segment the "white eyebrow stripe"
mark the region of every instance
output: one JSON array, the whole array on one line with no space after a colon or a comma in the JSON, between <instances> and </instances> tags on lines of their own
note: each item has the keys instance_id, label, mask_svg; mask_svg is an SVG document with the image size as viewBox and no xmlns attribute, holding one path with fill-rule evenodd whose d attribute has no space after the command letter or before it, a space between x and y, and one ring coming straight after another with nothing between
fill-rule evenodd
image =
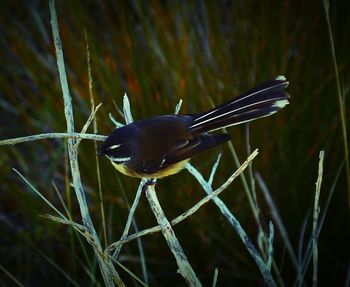
<instances>
[{"instance_id":1,"label":"white eyebrow stripe","mask_svg":"<svg viewBox=\"0 0 350 287\"><path fill-rule=\"evenodd\" d=\"M112 150L120 147L122 145L120 144L115 144L117 145L113 145L107 148L108 150Z\"/></svg>"},{"instance_id":2,"label":"white eyebrow stripe","mask_svg":"<svg viewBox=\"0 0 350 287\"><path fill-rule=\"evenodd\" d=\"M253 103L249 105L243 106L239 108L232 110L223 114L219 114L218 116L199 122L189 126L190 129L194 128L199 125L209 122L218 118L220 118L236 112L243 109L250 107L266 102L275 102L270 106L275 107L284 107L289 101L280 97L281 98L270 99ZM279 103L283 101L283 105L282 103Z\"/></svg>"},{"instance_id":3,"label":"white eyebrow stripe","mask_svg":"<svg viewBox=\"0 0 350 287\"><path fill-rule=\"evenodd\" d=\"M226 105L228 106L234 104L235 104L241 101L257 94L265 92L272 89L277 88L277 87L287 85L288 87L289 82L287 81L285 81L272 86L270 86L264 89L259 90L245 96L240 99L236 100L232 100L234 101ZM220 109L216 109L208 113L206 113L200 117L197 118L193 121L195 122L221 109L219 108ZM275 79L277 80L281 80L278 78L282 76L280 76Z\"/></svg>"},{"instance_id":4,"label":"white eyebrow stripe","mask_svg":"<svg viewBox=\"0 0 350 287\"><path fill-rule=\"evenodd\" d=\"M130 160L132 158L130 157L123 157L119 158L111 156L106 156L108 159L114 162L125 162Z\"/></svg>"}]
</instances>

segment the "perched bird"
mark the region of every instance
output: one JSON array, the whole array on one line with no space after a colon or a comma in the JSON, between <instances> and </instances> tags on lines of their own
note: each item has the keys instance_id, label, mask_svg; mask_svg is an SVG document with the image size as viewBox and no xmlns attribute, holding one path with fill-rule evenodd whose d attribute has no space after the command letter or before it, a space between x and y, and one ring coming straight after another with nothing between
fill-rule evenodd
<instances>
[{"instance_id":1,"label":"perched bird","mask_svg":"<svg viewBox=\"0 0 350 287\"><path fill-rule=\"evenodd\" d=\"M227 127L249 122L253 120L271 115L287 105L289 96L284 90L289 83L284 76L279 76L271 80L267 81L235 98L210 110L200 114L168 115L157 116L152 118L139 120L115 130L103 143L100 152L107 157L118 171L129 176L143 178L161 178L179 172L190 158L197 154L222 144L230 140L229 133L219 133L211 134L210 132Z\"/></svg>"}]
</instances>

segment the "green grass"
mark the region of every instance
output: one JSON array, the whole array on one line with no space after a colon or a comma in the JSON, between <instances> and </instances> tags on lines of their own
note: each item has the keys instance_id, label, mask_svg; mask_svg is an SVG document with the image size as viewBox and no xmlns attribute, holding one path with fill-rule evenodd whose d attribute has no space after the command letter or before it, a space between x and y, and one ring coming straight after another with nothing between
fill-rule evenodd
<instances>
[{"instance_id":1,"label":"green grass","mask_svg":"<svg viewBox=\"0 0 350 287\"><path fill-rule=\"evenodd\" d=\"M347 144L345 135L349 124L348 113L350 24L346 12L350 8L346 1L330 2L328 24L322 1L282 1L278 2L224 1L150 1L140 1L115 3L104 1L58 1L56 5L70 93L72 97L75 131L80 131L91 113L91 95L95 105L103 104L95 116L97 128L90 127L87 132L108 135L114 128L109 113L118 121L123 121L116 107L123 108L123 94L128 93L134 120L160 114L173 113L176 105L182 99L181 113L200 112L233 97L264 80L279 74L285 74L290 82L291 105L276 115L250 124L249 142L252 150L259 147L259 155L254 161L251 172L246 172L247 187L238 179L219 197L237 218L255 246L264 249L268 261L269 220L274 223L272 274L278 285L292 286L297 280L297 266L308 263L304 279L309 287L313 281L312 243L313 225L312 221L319 150L325 150L323 179L319 201L320 213L318 221L318 284L326 287L329 281L335 286L343 286L349 276L349 214L345 148ZM59 210L70 220L81 222L78 202L70 185L70 171L64 139L52 139L0 147L0 232L0 286L37 286L49 280L52 286L68 286L67 277L80 286L104 286L94 253L83 237L77 237L70 226L54 223L39 216L52 212L11 169L15 168ZM63 102L50 23L49 2L19 1L0 3L0 121L0 140L50 132L62 133L67 131ZM201 282L206 286L216 281L218 286L253 286L263 284L263 279L255 263L230 224L211 202L188 219L175 226L174 230L188 259ZM83 140L79 147L79 166L89 211L103 248L120 239L129 213L129 202L133 201L139 181L117 174L106 159L99 158L99 170L96 166L96 146L92 140ZM123 246L119 259L126 268L145 282L145 266L139 261L145 261L149 284L155 286L183 285L184 281L177 272L176 263L161 234L143 236L141 242L133 241ZM180 174L158 181L157 195L167 217L172 220L204 197L202 188L185 169ZM224 146L190 161L208 179L219 152L222 156L213 183L214 188L221 185L236 169L230 146ZM132 232L154 226L156 222L143 194L135 214L136 226L131 224ZM240 162L247 158L246 128L242 126L229 129ZM127 286L140 284L116 263L117 271ZM293 260L285 237L276 223L279 216L297 260ZM261 175L255 185L256 199L252 192L253 205L248 202L246 190L254 191L254 174ZM273 200L274 207L265 200L266 191ZM90 53L90 73L87 61L87 41ZM330 46L329 28L333 35L332 53ZM67 215L56 188L66 205Z\"/></svg>"}]
</instances>

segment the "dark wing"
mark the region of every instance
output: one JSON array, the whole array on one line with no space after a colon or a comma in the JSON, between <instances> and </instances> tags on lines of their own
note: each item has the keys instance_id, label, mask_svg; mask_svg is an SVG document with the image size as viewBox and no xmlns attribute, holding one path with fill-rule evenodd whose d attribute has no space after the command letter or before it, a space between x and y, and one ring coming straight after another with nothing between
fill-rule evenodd
<instances>
[{"instance_id":1,"label":"dark wing","mask_svg":"<svg viewBox=\"0 0 350 287\"><path fill-rule=\"evenodd\" d=\"M213 135L203 134L205 135L200 135L191 140L189 140L187 144L174 149L167 154L164 159L163 165L166 166L188 159L199 153L215 147L224 143L231 139L229 134L217 134Z\"/></svg>"},{"instance_id":2,"label":"dark wing","mask_svg":"<svg viewBox=\"0 0 350 287\"><path fill-rule=\"evenodd\" d=\"M215 147L224 143L230 140L230 136L227 134L218 134L214 135L201 135L194 138L190 140L179 141L177 145L169 152L161 158L154 160L148 160L146 159L128 162L130 168L140 174L149 174L151 175L161 170L165 170L170 166L177 163L190 158L199 153Z\"/></svg>"},{"instance_id":3,"label":"dark wing","mask_svg":"<svg viewBox=\"0 0 350 287\"><path fill-rule=\"evenodd\" d=\"M165 169L170 165L177 162L181 161L181 159L177 161L172 161L170 164L167 159L167 153L162 154L162 156L153 157L148 157L143 155L150 155L150 153L140 153L144 156L140 157L136 157L132 160L128 162L128 166L138 174L149 174L151 175ZM173 149L171 150L178 151L184 149L186 150L189 146L194 146L199 143L199 141L191 140L180 140L173 144ZM161 151L161 149L153 151Z\"/></svg>"}]
</instances>

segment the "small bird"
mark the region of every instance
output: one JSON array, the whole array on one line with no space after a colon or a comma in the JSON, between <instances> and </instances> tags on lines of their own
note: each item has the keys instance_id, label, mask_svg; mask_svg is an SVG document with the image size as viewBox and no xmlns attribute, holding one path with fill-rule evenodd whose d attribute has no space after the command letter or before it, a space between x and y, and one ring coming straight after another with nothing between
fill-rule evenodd
<instances>
[{"instance_id":1,"label":"small bird","mask_svg":"<svg viewBox=\"0 0 350 287\"><path fill-rule=\"evenodd\" d=\"M157 116L152 118L139 120L115 130L103 143L99 153L107 157L118 171L128 176L153 179L168 176L179 172L193 156L227 142L231 139L229 134L225 133L210 134L210 132L227 127L249 122L253 120L271 115L287 105L289 96L284 90L289 83L284 76L279 76L265 82L235 98L206 112L198 114L168 115Z\"/></svg>"}]
</instances>

